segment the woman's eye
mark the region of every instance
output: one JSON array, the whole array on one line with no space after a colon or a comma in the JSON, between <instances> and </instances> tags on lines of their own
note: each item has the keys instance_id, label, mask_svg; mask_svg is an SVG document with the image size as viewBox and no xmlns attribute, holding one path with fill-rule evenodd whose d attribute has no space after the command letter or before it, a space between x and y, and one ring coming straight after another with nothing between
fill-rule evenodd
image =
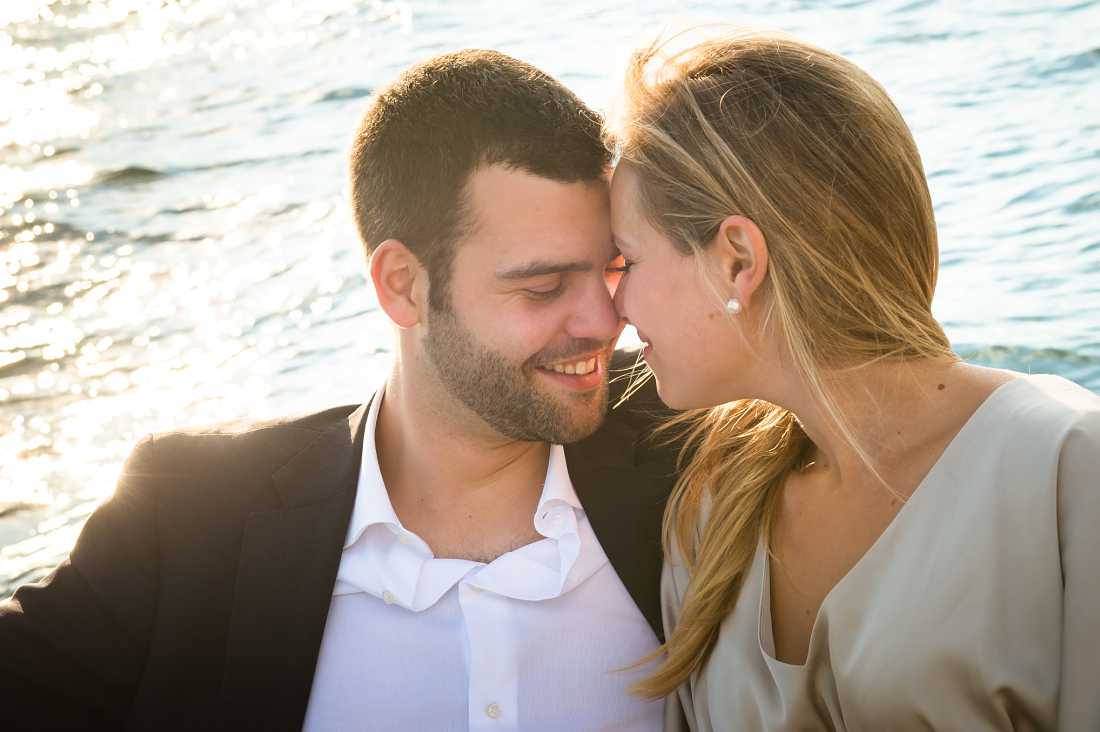
<instances>
[{"instance_id":1,"label":"woman's eye","mask_svg":"<svg viewBox=\"0 0 1100 732\"><path fill-rule=\"evenodd\" d=\"M621 254L612 260L605 269L605 281L613 293L623 276L627 275L635 262L626 260Z\"/></svg>"},{"instance_id":2,"label":"woman's eye","mask_svg":"<svg viewBox=\"0 0 1100 732\"><path fill-rule=\"evenodd\" d=\"M628 273L631 267L636 263L630 260L627 260L624 256L620 254L610 261L605 270L606 272L624 274Z\"/></svg>"}]
</instances>

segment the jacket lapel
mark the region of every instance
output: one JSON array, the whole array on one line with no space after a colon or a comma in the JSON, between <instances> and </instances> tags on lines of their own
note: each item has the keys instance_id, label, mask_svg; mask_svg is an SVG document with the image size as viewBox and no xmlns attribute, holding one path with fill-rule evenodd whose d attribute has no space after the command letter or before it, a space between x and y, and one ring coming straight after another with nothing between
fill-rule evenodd
<instances>
[{"instance_id":1,"label":"jacket lapel","mask_svg":"<svg viewBox=\"0 0 1100 732\"><path fill-rule=\"evenodd\" d=\"M667 451L650 449L639 443L645 435L613 415L595 435L581 442L565 446L571 480L600 543L622 582L661 642L664 638L660 607L660 584L662 557L660 534L664 507L674 479L672 461Z\"/></svg>"},{"instance_id":2,"label":"jacket lapel","mask_svg":"<svg viewBox=\"0 0 1100 732\"><path fill-rule=\"evenodd\" d=\"M250 515L244 531L228 639L225 673L222 689L224 721L228 727L273 730L299 730L303 723L343 545L354 502L363 446L363 430L369 403L359 407L344 421L323 433L272 476L273 487L283 501L284 509Z\"/></svg>"}]
</instances>

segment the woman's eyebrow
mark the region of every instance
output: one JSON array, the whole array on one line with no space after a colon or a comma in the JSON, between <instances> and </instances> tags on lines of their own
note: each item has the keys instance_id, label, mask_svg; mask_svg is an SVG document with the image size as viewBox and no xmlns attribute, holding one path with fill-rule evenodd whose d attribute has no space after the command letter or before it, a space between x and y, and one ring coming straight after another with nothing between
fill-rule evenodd
<instances>
[{"instance_id":1,"label":"woman's eyebrow","mask_svg":"<svg viewBox=\"0 0 1100 732\"><path fill-rule=\"evenodd\" d=\"M546 275L591 271L594 267L593 263L589 261L556 262L546 261L534 261L510 268L497 271L496 276L501 279L510 280L519 280Z\"/></svg>"}]
</instances>

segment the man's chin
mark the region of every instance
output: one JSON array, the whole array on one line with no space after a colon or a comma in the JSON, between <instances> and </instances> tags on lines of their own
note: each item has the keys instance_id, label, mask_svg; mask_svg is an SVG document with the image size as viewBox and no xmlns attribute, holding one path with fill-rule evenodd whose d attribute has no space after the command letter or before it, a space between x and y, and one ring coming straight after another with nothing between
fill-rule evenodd
<instances>
[{"instance_id":1,"label":"man's chin","mask_svg":"<svg viewBox=\"0 0 1100 732\"><path fill-rule=\"evenodd\" d=\"M575 422L571 424L566 428L559 428L554 434L550 436L544 441L555 444L569 444L581 441L593 435L600 427L602 423L603 419L599 419L588 422Z\"/></svg>"},{"instance_id":2,"label":"man's chin","mask_svg":"<svg viewBox=\"0 0 1100 732\"><path fill-rule=\"evenodd\" d=\"M562 415L568 415L568 420L558 424L555 434L549 441L559 444L565 444L585 439L597 431L605 419L607 409L608 387L605 381L586 391L564 391L555 387L552 394L545 390L541 390L545 398L551 399L558 404Z\"/></svg>"}]
</instances>

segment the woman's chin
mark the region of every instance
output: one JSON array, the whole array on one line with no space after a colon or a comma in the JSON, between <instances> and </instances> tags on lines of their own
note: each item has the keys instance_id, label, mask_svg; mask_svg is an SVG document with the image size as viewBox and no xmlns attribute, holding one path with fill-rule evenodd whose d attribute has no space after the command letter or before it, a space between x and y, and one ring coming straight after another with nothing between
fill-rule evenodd
<instances>
[{"instance_id":1,"label":"woman's chin","mask_svg":"<svg viewBox=\"0 0 1100 732\"><path fill-rule=\"evenodd\" d=\"M673 381L668 379L663 379L655 373L656 388L660 399L668 408L678 411L710 406L706 404L697 404L685 394L682 390L678 390L672 387Z\"/></svg>"},{"instance_id":2,"label":"woman's chin","mask_svg":"<svg viewBox=\"0 0 1100 732\"><path fill-rule=\"evenodd\" d=\"M695 409L704 409L718 406L729 401L729 399L723 399L720 395L700 393L695 383L688 377L683 380L677 380L666 376L664 380L654 369L654 374L658 396L665 405L671 409L678 411L683 411ZM679 384L689 388L676 388Z\"/></svg>"}]
</instances>

